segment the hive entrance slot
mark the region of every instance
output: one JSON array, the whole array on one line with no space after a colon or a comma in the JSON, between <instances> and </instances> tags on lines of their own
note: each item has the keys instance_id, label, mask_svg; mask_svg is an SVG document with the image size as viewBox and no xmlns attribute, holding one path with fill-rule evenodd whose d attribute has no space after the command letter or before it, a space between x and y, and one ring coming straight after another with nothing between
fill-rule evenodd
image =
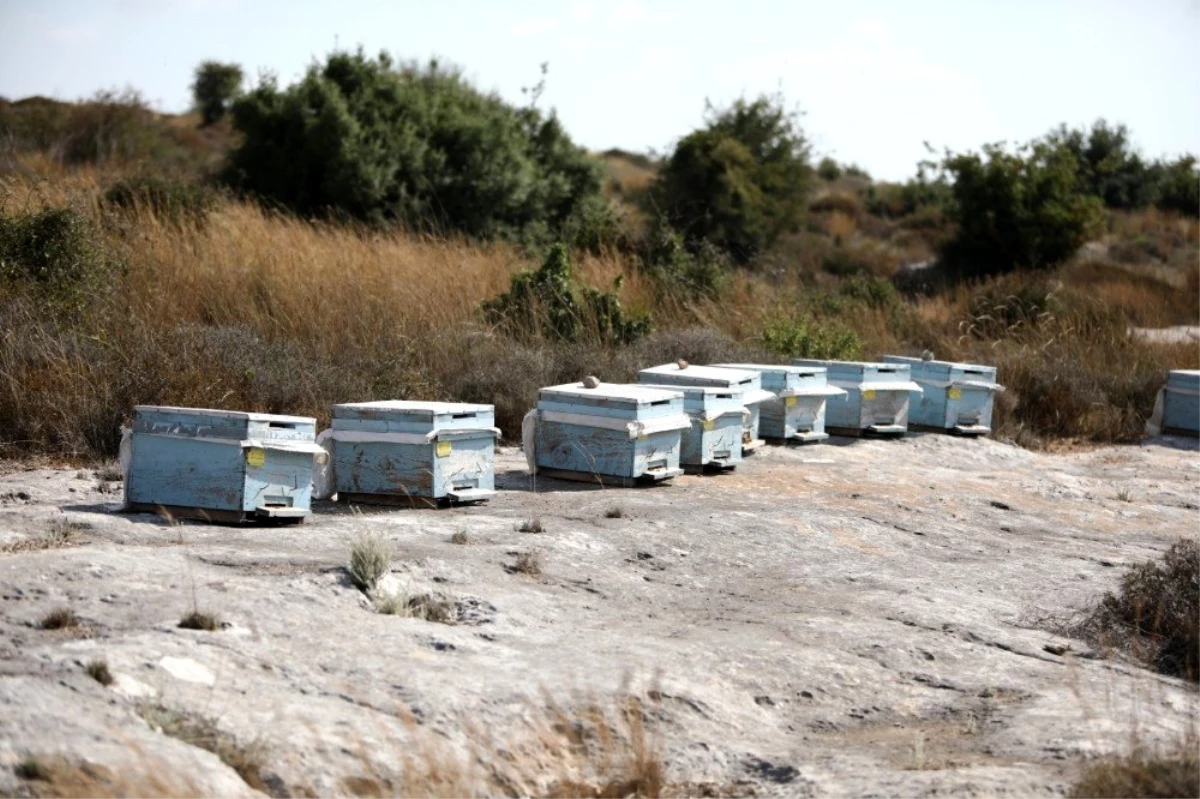
<instances>
[{"instance_id":1,"label":"hive entrance slot","mask_svg":"<svg viewBox=\"0 0 1200 799\"><path fill-rule=\"evenodd\" d=\"M268 423L268 427L274 429L285 429L292 430L296 429L296 425L293 423L275 422L273 421Z\"/></svg>"},{"instance_id":2,"label":"hive entrance slot","mask_svg":"<svg viewBox=\"0 0 1200 799\"><path fill-rule=\"evenodd\" d=\"M666 405L670 404L670 400L659 400L657 401L653 401L649 404L652 406Z\"/></svg>"},{"instance_id":3,"label":"hive entrance slot","mask_svg":"<svg viewBox=\"0 0 1200 799\"><path fill-rule=\"evenodd\" d=\"M732 394L717 394L716 397L720 399L732 399Z\"/></svg>"},{"instance_id":4,"label":"hive entrance slot","mask_svg":"<svg viewBox=\"0 0 1200 799\"><path fill-rule=\"evenodd\" d=\"M475 418L476 414L474 413L458 413L456 414L452 414L452 419L460 419Z\"/></svg>"}]
</instances>

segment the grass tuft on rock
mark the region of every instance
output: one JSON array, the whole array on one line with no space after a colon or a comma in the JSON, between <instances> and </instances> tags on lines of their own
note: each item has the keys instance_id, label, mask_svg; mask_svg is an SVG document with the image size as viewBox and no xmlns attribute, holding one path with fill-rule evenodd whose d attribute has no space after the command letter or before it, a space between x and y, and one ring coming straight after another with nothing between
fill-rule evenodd
<instances>
[{"instance_id":1,"label":"grass tuft on rock","mask_svg":"<svg viewBox=\"0 0 1200 799\"><path fill-rule=\"evenodd\" d=\"M363 592L373 590L380 580L390 569L391 553L390 548L383 538L373 533L361 533L351 544L348 569L352 583Z\"/></svg>"},{"instance_id":2,"label":"grass tuft on rock","mask_svg":"<svg viewBox=\"0 0 1200 799\"><path fill-rule=\"evenodd\" d=\"M220 618L215 614L204 612L197 610L193 610L184 616L178 623L178 627L184 629L211 631L215 631L220 629L221 623Z\"/></svg>"},{"instance_id":3,"label":"grass tuft on rock","mask_svg":"<svg viewBox=\"0 0 1200 799\"><path fill-rule=\"evenodd\" d=\"M47 630L72 629L79 627L81 623L74 611L66 607L53 610L41 619L39 625L42 629Z\"/></svg>"}]
</instances>

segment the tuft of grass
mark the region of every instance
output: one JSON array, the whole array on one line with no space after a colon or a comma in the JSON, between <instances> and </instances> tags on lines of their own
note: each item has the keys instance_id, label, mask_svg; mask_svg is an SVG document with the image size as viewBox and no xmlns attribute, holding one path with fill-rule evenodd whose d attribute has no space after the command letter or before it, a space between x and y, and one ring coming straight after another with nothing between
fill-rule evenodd
<instances>
[{"instance_id":1,"label":"tuft of grass","mask_svg":"<svg viewBox=\"0 0 1200 799\"><path fill-rule=\"evenodd\" d=\"M470 537L466 530L460 528L453 533L450 538L450 543L457 545L467 545L471 543Z\"/></svg>"},{"instance_id":2,"label":"tuft of grass","mask_svg":"<svg viewBox=\"0 0 1200 799\"><path fill-rule=\"evenodd\" d=\"M88 675L104 686L109 686L115 681L105 660L99 659L95 659L87 663L86 668Z\"/></svg>"},{"instance_id":3,"label":"tuft of grass","mask_svg":"<svg viewBox=\"0 0 1200 799\"><path fill-rule=\"evenodd\" d=\"M1122 577L1118 592L1108 592L1079 620L1064 625L1060 632L1082 638L1101 648L1126 652L1162 673L1200 682L1200 547L1194 539L1178 539L1158 561L1148 561L1130 568Z\"/></svg>"},{"instance_id":4,"label":"tuft of grass","mask_svg":"<svg viewBox=\"0 0 1200 799\"><path fill-rule=\"evenodd\" d=\"M29 781L49 781L53 778L53 773L51 768L33 756L27 756L14 767L14 773L18 778Z\"/></svg>"},{"instance_id":5,"label":"tuft of grass","mask_svg":"<svg viewBox=\"0 0 1200 799\"><path fill-rule=\"evenodd\" d=\"M90 524L71 521L64 517L59 517L52 520L43 534L19 540L0 547L0 553L12 554L23 552L62 548L72 546L78 543L78 533L92 528Z\"/></svg>"},{"instance_id":6,"label":"tuft of grass","mask_svg":"<svg viewBox=\"0 0 1200 799\"><path fill-rule=\"evenodd\" d=\"M430 594L409 595L399 594L382 598L375 603L376 612L386 615L393 615L408 618L416 618L442 624L454 624L457 620L457 603L446 597Z\"/></svg>"},{"instance_id":7,"label":"tuft of grass","mask_svg":"<svg viewBox=\"0 0 1200 799\"><path fill-rule=\"evenodd\" d=\"M248 745L243 745L230 735L221 731L213 719L158 704L146 703L138 708L140 715L152 729L213 753L236 772L251 788L266 793L270 793L263 775L265 763L265 748L261 742L256 741Z\"/></svg>"},{"instance_id":8,"label":"tuft of grass","mask_svg":"<svg viewBox=\"0 0 1200 799\"><path fill-rule=\"evenodd\" d=\"M196 630L213 631L219 630L221 626L220 618L216 614L208 613L197 610L193 610L182 617L178 624L179 628Z\"/></svg>"},{"instance_id":9,"label":"tuft of grass","mask_svg":"<svg viewBox=\"0 0 1200 799\"><path fill-rule=\"evenodd\" d=\"M1118 501L1127 502L1132 502L1132 493L1125 489L1121 489L1123 490L1118 491L1115 497Z\"/></svg>"},{"instance_id":10,"label":"tuft of grass","mask_svg":"<svg viewBox=\"0 0 1200 799\"><path fill-rule=\"evenodd\" d=\"M523 533L542 533L546 532L546 528L540 518L536 517L532 517L524 520L516 527L517 531Z\"/></svg>"},{"instance_id":11,"label":"tuft of grass","mask_svg":"<svg viewBox=\"0 0 1200 799\"><path fill-rule=\"evenodd\" d=\"M41 619L39 625L43 629L48 630L71 629L79 627L81 623L79 619L73 611L67 607L61 607L50 612Z\"/></svg>"},{"instance_id":12,"label":"tuft of grass","mask_svg":"<svg viewBox=\"0 0 1200 799\"><path fill-rule=\"evenodd\" d=\"M118 463L111 462L103 465L99 468L95 470L95 477L98 481L108 483L116 483L123 482L124 476Z\"/></svg>"},{"instance_id":13,"label":"tuft of grass","mask_svg":"<svg viewBox=\"0 0 1200 799\"><path fill-rule=\"evenodd\" d=\"M350 577L354 585L364 592L373 590L383 576L390 571L391 550L384 539L373 533L362 533L351 543L348 569Z\"/></svg>"},{"instance_id":14,"label":"tuft of grass","mask_svg":"<svg viewBox=\"0 0 1200 799\"><path fill-rule=\"evenodd\" d=\"M1105 759L1085 766L1079 778L1070 788L1069 797L1105 799L1175 797L1189 797L1200 796L1200 758L1194 745L1166 755L1151 754L1140 748L1123 757Z\"/></svg>"},{"instance_id":15,"label":"tuft of grass","mask_svg":"<svg viewBox=\"0 0 1200 799\"><path fill-rule=\"evenodd\" d=\"M626 512L622 506L618 505L612 505L605 509L603 514L604 518L613 519L617 519L626 518L627 516Z\"/></svg>"},{"instance_id":16,"label":"tuft of grass","mask_svg":"<svg viewBox=\"0 0 1200 799\"><path fill-rule=\"evenodd\" d=\"M536 550L528 550L518 554L512 568L513 572L533 576L541 575L543 566L541 554Z\"/></svg>"}]
</instances>

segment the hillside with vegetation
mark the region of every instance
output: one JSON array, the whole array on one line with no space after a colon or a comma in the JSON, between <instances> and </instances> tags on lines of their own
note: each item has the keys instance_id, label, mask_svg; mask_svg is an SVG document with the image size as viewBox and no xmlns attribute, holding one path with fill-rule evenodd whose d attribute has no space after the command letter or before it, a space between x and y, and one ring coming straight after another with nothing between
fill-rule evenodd
<instances>
[{"instance_id":1,"label":"hillside with vegetation","mask_svg":"<svg viewBox=\"0 0 1200 799\"><path fill-rule=\"evenodd\" d=\"M334 402L402 397L494 402L499 424L511 439L541 386L595 374L608 381L629 381L639 367L680 358L698 362L801 357L866 358L931 350L940 358L995 364L1008 391L997 398L996 436L1035 448L1073 441L1119 442L1139 439L1168 369L1200 366L1196 340L1136 335L1134 329L1200 324L1200 180L1193 157L1152 161L1137 150L1128 129L1101 121L1084 130L1058 128L1025 145L942 155L918 166L905 184L879 182L857 167L817 157L785 98L766 95L710 110L706 122L663 155L584 151L532 89L520 108L477 89L454 68L344 52L331 55L290 87L266 79L245 93L236 66L207 63L196 70L196 112L175 117L152 112L134 91L102 93L78 104L35 98L0 103L0 457L100 458L115 455L120 426L136 403L221 407L327 417Z\"/></svg>"}]
</instances>

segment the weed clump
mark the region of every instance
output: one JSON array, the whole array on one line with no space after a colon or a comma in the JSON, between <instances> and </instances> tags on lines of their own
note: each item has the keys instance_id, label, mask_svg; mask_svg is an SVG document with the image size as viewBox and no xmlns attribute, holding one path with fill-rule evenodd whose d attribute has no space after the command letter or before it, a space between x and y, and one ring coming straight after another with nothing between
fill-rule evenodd
<instances>
[{"instance_id":1,"label":"weed clump","mask_svg":"<svg viewBox=\"0 0 1200 799\"><path fill-rule=\"evenodd\" d=\"M1168 755L1152 755L1139 748L1123 757L1096 762L1085 767L1080 777L1071 788L1068 797L1118 799L1133 797L1187 797L1200 795L1200 760L1193 746Z\"/></svg>"},{"instance_id":2,"label":"weed clump","mask_svg":"<svg viewBox=\"0 0 1200 799\"><path fill-rule=\"evenodd\" d=\"M252 788L268 794L268 789L263 775L264 755L263 746L257 742L247 746L241 744L231 736L221 731L213 720L156 704L144 704L139 709L139 713L149 726L157 731L213 753L236 772Z\"/></svg>"},{"instance_id":3,"label":"weed clump","mask_svg":"<svg viewBox=\"0 0 1200 799\"><path fill-rule=\"evenodd\" d=\"M216 614L208 613L197 610L193 610L184 616L178 623L178 628L195 630L214 631L220 629L221 623L219 618Z\"/></svg>"},{"instance_id":4,"label":"weed clump","mask_svg":"<svg viewBox=\"0 0 1200 799\"><path fill-rule=\"evenodd\" d=\"M518 532L525 533L542 533L546 532L546 527L540 518L534 517L522 521L516 528Z\"/></svg>"},{"instance_id":5,"label":"weed clump","mask_svg":"<svg viewBox=\"0 0 1200 799\"><path fill-rule=\"evenodd\" d=\"M42 618L39 625L42 629L47 630L72 629L80 626L81 622L74 612L70 608L64 607L53 610Z\"/></svg>"},{"instance_id":6,"label":"weed clump","mask_svg":"<svg viewBox=\"0 0 1200 799\"><path fill-rule=\"evenodd\" d=\"M1125 651L1162 673L1200 682L1200 547L1194 539L1180 539L1157 561L1148 561L1130 568L1122 578L1119 590L1105 595L1089 614L1070 631L1102 647Z\"/></svg>"},{"instance_id":7,"label":"weed clump","mask_svg":"<svg viewBox=\"0 0 1200 799\"><path fill-rule=\"evenodd\" d=\"M109 686L115 681L105 660L99 659L88 662L85 668L89 676L104 686Z\"/></svg>"},{"instance_id":8,"label":"weed clump","mask_svg":"<svg viewBox=\"0 0 1200 799\"><path fill-rule=\"evenodd\" d=\"M862 342L853 331L811 315L776 316L767 320L764 326L761 338L763 346L774 354L786 357L824 359L854 360L862 354Z\"/></svg>"},{"instance_id":9,"label":"weed clump","mask_svg":"<svg viewBox=\"0 0 1200 799\"><path fill-rule=\"evenodd\" d=\"M605 509L604 514L604 518L613 519L627 518L627 514L623 507L619 505L612 505Z\"/></svg>"},{"instance_id":10,"label":"weed clump","mask_svg":"<svg viewBox=\"0 0 1200 799\"><path fill-rule=\"evenodd\" d=\"M518 555L512 567L513 572L530 576L537 576L541 574L543 565L541 554L535 550L528 550Z\"/></svg>"},{"instance_id":11,"label":"weed clump","mask_svg":"<svg viewBox=\"0 0 1200 799\"><path fill-rule=\"evenodd\" d=\"M468 532L464 529L458 529L450 536L450 543L457 545L467 545L471 542Z\"/></svg>"},{"instance_id":12,"label":"weed clump","mask_svg":"<svg viewBox=\"0 0 1200 799\"><path fill-rule=\"evenodd\" d=\"M351 545L349 565L349 573L351 580L356 587L365 592L374 589L382 577L390 571L391 552L386 542L375 533L362 533Z\"/></svg>"},{"instance_id":13,"label":"weed clump","mask_svg":"<svg viewBox=\"0 0 1200 799\"><path fill-rule=\"evenodd\" d=\"M452 599L432 594L407 595L398 594L380 599L375 604L376 611L381 614L410 618L416 618L442 624L454 624L457 619L457 604Z\"/></svg>"}]
</instances>

